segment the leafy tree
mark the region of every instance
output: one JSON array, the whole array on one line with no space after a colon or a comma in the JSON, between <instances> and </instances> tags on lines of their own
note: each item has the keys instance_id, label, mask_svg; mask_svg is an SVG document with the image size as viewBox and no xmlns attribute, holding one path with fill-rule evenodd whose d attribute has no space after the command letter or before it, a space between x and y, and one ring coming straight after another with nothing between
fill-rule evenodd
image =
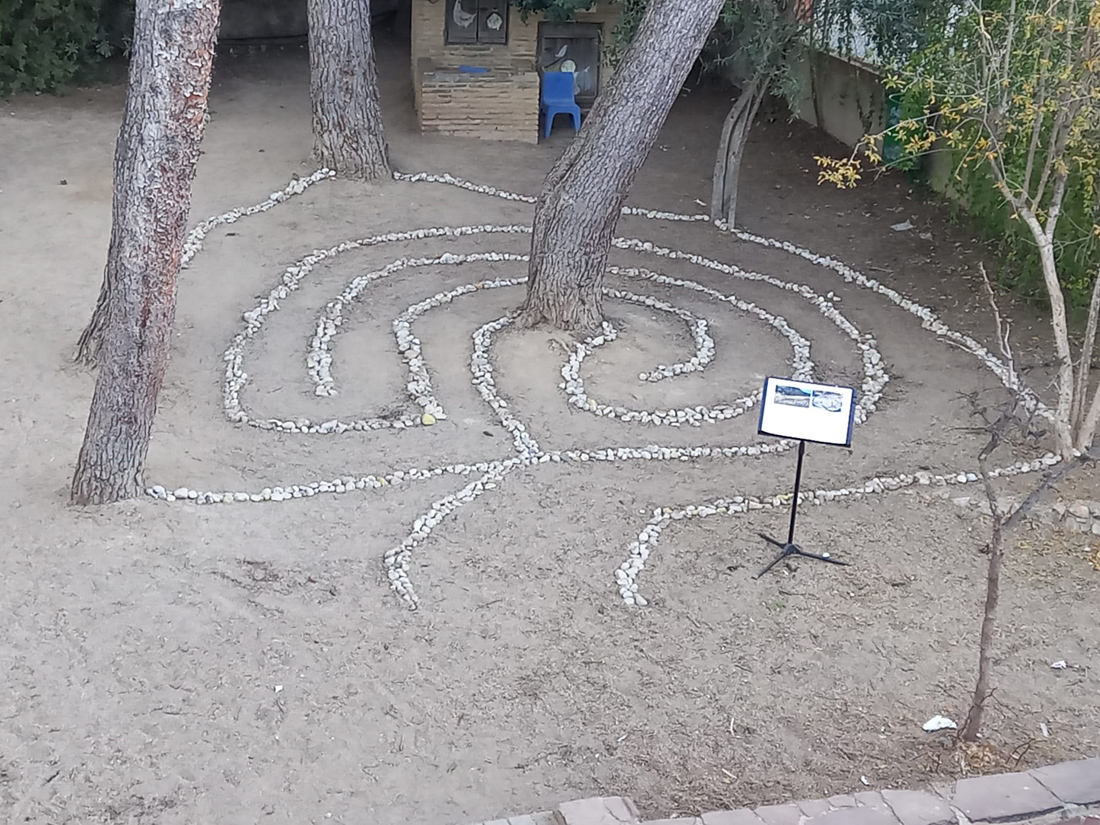
<instances>
[{"instance_id":1,"label":"leafy tree","mask_svg":"<svg viewBox=\"0 0 1100 825\"><path fill-rule=\"evenodd\" d=\"M945 30L944 39L920 51L892 82L923 103L925 114L904 121L894 128L908 153L919 154L945 147L955 152L960 169L984 169L1014 219L1022 223L1035 246L1049 303L1058 363L1057 402L1051 415L1059 450L1067 459L1088 449L1100 424L1100 388L1092 388L1090 374L1100 312L1100 254L1093 253L1091 295L1083 341L1075 353L1070 339L1057 236L1072 183L1087 195L1092 207L1087 223L1070 226L1074 243L1097 250L1093 240L1100 236L1100 37L1100 0L973 0ZM822 158L822 180L850 187L860 179L860 160L854 156L844 160ZM880 159L872 137L862 144L873 163Z\"/></svg>"},{"instance_id":2,"label":"leafy tree","mask_svg":"<svg viewBox=\"0 0 1100 825\"><path fill-rule=\"evenodd\" d=\"M943 19L956 0L817 0L811 4L797 0L727 0L700 58L706 72L740 78L742 88L723 124L714 167L711 204L711 219L727 225L735 224L739 174L750 131L761 104L769 96L779 96L793 105L801 90L794 68L797 59L809 46L845 56L858 54L886 64L901 59L923 44L932 21ZM613 48L621 51L631 40L648 0L623 0Z\"/></svg>"},{"instance_id":3,"label":"leafy tree","mask_svg":"<svg viewBox=\"0 0 1100 825\"><path fill-rule=\"evenodd\" d=\"M731 225L735 222L739 173L751 126L764 99L769 95L781 95L793 100L798 87L792 69L791 53L802 46L798 36L807 28L795 13L797 0L726 0L700 56L704 69L715 74L742 78L741 92L724 121L715 162L711 211L713 220ZM648 5L648 0L624 0L620 5L620 16L613 36L612 55L622 54L633 40L638 24Z\"/></svg>"},{"instance_id":4,"label":"leafy tree","mask_svg":"<svg viewBox=\"0 0 1100 825\"><path fill-rule=\"evenodd\" d=\"M807 40L813 47L844 57L857 57L863 61L881 67L895 67L907 62L912 55L939 40L948 24L962 8L966 0L814 0Z\"/></svg>"}]
</instances>

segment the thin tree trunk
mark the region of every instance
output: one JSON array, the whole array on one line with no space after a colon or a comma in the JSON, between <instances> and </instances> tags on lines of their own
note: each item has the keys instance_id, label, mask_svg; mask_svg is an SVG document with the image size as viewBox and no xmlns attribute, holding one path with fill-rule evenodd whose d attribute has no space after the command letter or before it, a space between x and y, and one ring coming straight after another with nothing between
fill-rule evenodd
<instances>
[{"instance_id":1,"label":"thin tree trunk","mask_svg":"<svg viewBox=\"0 0 1100 825\"><path fill-rule=\"evenodd\" d=\"M740 169L750 130L767 91L765 80L758 75L743 89L737 101L726 118L721 135L715 164L711 208L712 220L732 227L735 223Z\"/></svg>"},{"instance_id":2,"label":"thin tree trunk","mask_svg":"<svg viewBox=\"0 0 1100 825\"><path fill-rule=\"evenodd\" d=\"M1083 453L1091 449L1100 425L1100 385L1094 391L1091 404L1078 433L1076 448Z\"/></svg>"},{"instance_id":3,"label":"thin tree trunk","mask_svg":"<svg viewBox=\"0 0 1100 825\"><path fill-rule=\"evenodd\" d=\"M1008 517L1000 510L988 473L988 458L1001 440L1000 433L994 432L989 443L979 456L979 472L990 507L993 521L989 549L990 560L987 570L987 588L980 636L978 674L970 708L959 736L964 741L976 741L979 736L985 703L992 694L990 687L993 636L995 632L1004 554L1004 540L1023 520L1047 491L1096 458L1084 455L1062 462L1058 469L1046 475L1040 484L1036 485Z\"/></svg>"},{"instance_id":4,"label":"thin tree trunk","mask_svg":"<svg viewBox=\"0 0 1100 825\"><path fill-rule=\"evenodd\" d=\"M1087 414L1092 360L1100 316L1100 270L1098 270L1095 277L1089 308L1084 338L1081 349L1075 385L1071 425L1079 438L1086 437L1090 443L1093 433L1084 431L1084 425Z\"/></svg>"},{"instance_id":5,"label":"thin tree trunk","mask_svg":"<svg viewBox=\"0 0 1100 825\"><path fill-rule=\"evenodd\" d=\"M368 0L308 0L312 114L315 159L342 177L368 180L390 176L388 149L384 134L371 30L371 18Z\"/></svg>"},{"instance_id":6,"label":"thin tree trunk","mask_svg":"<svg viewBox=\"0 0 1100 825\"><path fill-rule=\"evenodd\" d=\"M992 538L990 542L986 597L980 635L978 673L970 710L960 736L963 741L976 741L979 734L986 701L990 694L989 684L992 659L992 649L1000 587L1000 578L1003 562L1003 517L999 510L983 464L981 471L987 488L993 515Z\"/></svg>"},{"instance_id":7,"label":"thin tree trunk","mask_svg":"<svg viewBox=\"0 0 1100 825\"><path fill-rule=\"evenodd\" d=\"M523 327L546 323L561 329L587 331L597 328L602 320L602 284L613 233L627 195L718 16L724 0L652 0L633 42L617 71L597 99L581 131L547 176L535 208L527 295L518 321Z\"/></svg>"},{"instance_id":8,"label":"thin tree trunk","mask_svg":"<svg viewBox=\"0 0 1100 825\"><path fill-rule=\"evenodd\" d=\"M191 186L205 123L219 12L220 0L138 0L125 110L116 150L112 230L103 292L107 297L98 375L85 434L72 485L72 501L77 504L108 503L140 494L143 468L158 397L167 364L183 238L190 207Z\"/></svg>"},{"instance_id":9,"label":"thin tree trunk","mask_svg":"<svg viewBox=\"0 0 1100 825\"><path fill-rule=\"evenodd\" d=\"M823 109L819 94L819 90L817 60L818 51L810 49L806 52L809 68L810 87L811 99L815 120L814 126L822 131L826 131L825 120Z\"/></svg>"},{"instance_id":10,"label":"thin tree trunk","mask_svg":"<svg viewBox=\"0 0 1100 825\"><path fill-rule=\"evenodd\" d=\"M107 311L110 301L110 281L105 271L99 295L89 322L79 337L73 359L77 363L90 367L97 366L107 319Z\"/></svg>"},{"instance_id":11,"label":"thin tree trunk","mask_svg":"<svg viewBox=\"0 0 1100 825\"><path fill-rule=\"evenodd\" d=\"M1051 317L1058 360L1057 402L1054 426L1063 458L1071 457L1073 442L1070 424L1074 384L1074 375L1072 353L1070 346L1065 303L1058 276L1053 243L1048 237L1044 236L1039 245L1040 260L1051 306Z\"/></svg>"},{"instance_id":12,"label":"thin tree trunk","mask_svg":"<svg viewBox=\"0 0 1100 825\"><path fill-rule=\"evenodd\" d=\"M1090 372L1093 350L1100 322L1100 272L1098 272L1091 299L1078 377L1078 397L1076 401L1080 404L1081 416L1080 420L1076 425L1076 449L1084 453L1091 448L1100 425L1100 383L1094 388L1091 404L1087 403L1090 386Z\"/></svg>"},{"instance_id":13,"label":"thin tree trunk","mask_svg":"<svg viewBox=\"0 0 1100 825\"><path fill-rule=\"evenodd\" d=\"M1037 216L1029 208L1021 206L1001 181L998 186L1009 202L1013 204L1031 231L1038 248L1044 283L1051 306L1051 318L1055 346L1059 364L1057 385L1058 399L1053 423L1060 453L1066 459L1071 458L1074 446L1071 418L1075 382L1072 355L1069 338L1065 301L1058 275L1052 236L1054 227L1049 225L1045 231Z\"/></svg>"}]
</instances>

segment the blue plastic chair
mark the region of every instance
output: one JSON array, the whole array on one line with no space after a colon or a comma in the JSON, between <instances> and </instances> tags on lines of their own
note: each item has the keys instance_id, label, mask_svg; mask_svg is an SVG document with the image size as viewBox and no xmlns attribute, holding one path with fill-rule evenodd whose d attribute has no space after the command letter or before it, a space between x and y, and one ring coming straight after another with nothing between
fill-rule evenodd
<instances>
[{"instance_id":1,"label":"blue plastic chair","mask_svg":"<svg viewBox=\"0 0 1100 825\"><path fill-rule=\"evenodd\" d=\"M575 100L574 81L574 74L570 72L547 71L543 75L541 88L540 111L545 118L544 137L548 138L551 133L555 116L559 114L568 114L572 116L575 132L580 130L581 111Z\"/></svg>"}]
</instances>

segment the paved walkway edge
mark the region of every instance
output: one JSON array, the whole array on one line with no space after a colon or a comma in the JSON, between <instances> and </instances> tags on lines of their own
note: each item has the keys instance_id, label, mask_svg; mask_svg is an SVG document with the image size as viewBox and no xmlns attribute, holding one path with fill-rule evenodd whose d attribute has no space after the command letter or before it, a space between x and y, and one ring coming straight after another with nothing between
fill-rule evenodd
<instances>
[{"instance_id":1,"label":"paved walkway edge","mask_svg":"<svg viewBox=\"0 0 1100 825\"><path fill-rule=\"evenodd\" d=\"M937 787L930 791L871 791L787 804L705 813L700 817L642 821L631 799L624 797L599 797L563 803L555 810L495 820L479 825L969 825L973 823L1009 823L1035 819L1051 823L1074 819L1074 825L1100 825L1100 817L1091 815L1100 809L1100 757L1061 763L1024 772L966 778Z\"/></svg>"}]
</instances>

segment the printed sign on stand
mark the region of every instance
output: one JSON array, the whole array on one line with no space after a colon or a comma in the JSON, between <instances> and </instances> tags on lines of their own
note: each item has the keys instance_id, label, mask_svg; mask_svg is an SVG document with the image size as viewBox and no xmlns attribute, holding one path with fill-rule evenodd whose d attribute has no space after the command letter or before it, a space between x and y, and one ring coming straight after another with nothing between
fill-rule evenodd
<instances>
[{"instance_id":1,"label":"printed sign on stand","mask_svg":"<svg viewBox=\"0 0 1100 825\"><path fill-rule=\"evenodd\" d=\"M804 454L807 441L850 448L855 415L855 390L850 387L836 386L772 377L768 377L764 384L758 430L759 434L799 440L787 540L783 542L761 532L759 537L780 549L779 555L754 578L760 578L785 559L796 556L844 566L849 563L832 558L830 553L814 553L806 551L794 542L795 526L800 494Z\"/></svg>"},{"instance_id":2,"label":"printed sign on stand","mask_svg":"<svg viewBox=\"0 0 1100 825\"><path fill-rule=\"evenodd\" d=\"M855 408L855 391L852 387L835 386L770 377L765 380L758 430L760 434L846 447L851 445Z\"/></svg>"}]
</instances>

